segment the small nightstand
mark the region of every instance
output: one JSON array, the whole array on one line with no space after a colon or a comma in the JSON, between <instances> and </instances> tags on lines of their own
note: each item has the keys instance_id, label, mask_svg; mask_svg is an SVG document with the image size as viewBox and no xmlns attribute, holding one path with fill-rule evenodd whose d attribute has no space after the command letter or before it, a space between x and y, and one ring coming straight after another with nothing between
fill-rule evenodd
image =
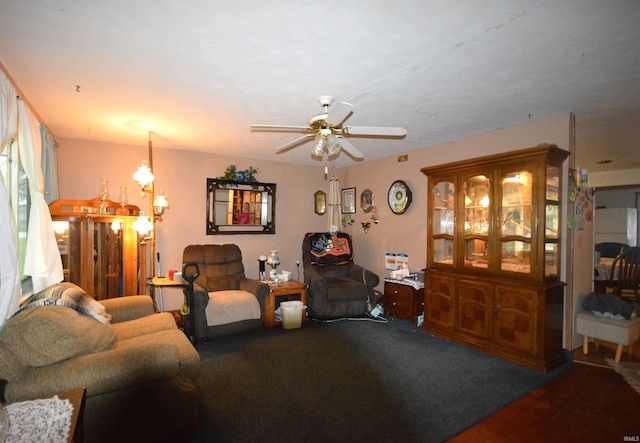
<instances>
[{"instance_id":1,"label":"small nightstand","mask_svg":"<svg viewBox=\"0 0 640 443\"><path fill-rule=\"evenodd\" d=\"M394 316L398 318L411 318L414 325L417 325L418 316L423 312L424 304L424 284L414 280L396 280L385 278L384 291L384 307L386 316Z\"/></svg>"}]
</instances>

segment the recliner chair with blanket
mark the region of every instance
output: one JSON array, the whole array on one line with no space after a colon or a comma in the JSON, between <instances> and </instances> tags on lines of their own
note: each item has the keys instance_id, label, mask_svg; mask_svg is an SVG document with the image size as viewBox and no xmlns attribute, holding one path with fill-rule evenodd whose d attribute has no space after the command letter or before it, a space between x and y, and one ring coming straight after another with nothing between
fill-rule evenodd
<instances>
[{"instance_id":1,"label":"recliner chair with blanket","mask_svg":"<svg viewBox=\"0 0 640 443\"><path fill-rule=\"evenodd\" d=\"M264 301L269 292L269 287L260 281L245 277L241 251L237 245L233 244L188 245L183 252L183 267L185 271L184 279L190 280L191 264L197 264L198 274L193 285L193 303L190 319L196 340L250 331L262 327L264 320Z\"/></svg>"},{"instance_id":2,"label":"recliner chair with blanket","mask_svg":"<svg viewBox=\"0 0 640 443\"><path fill-rule=\"evenodd\" d=\"M345 233L309 233L305 235L302 245L302 252L304 271L304 283L308 285L307 296L307 307L310 316L319 319L331 319L362 316L368 312L369 302L374 299L374 288L378 285L380 280L378 275L353 262L354 255L351 237Z\"/></svg>"}]
</instances>

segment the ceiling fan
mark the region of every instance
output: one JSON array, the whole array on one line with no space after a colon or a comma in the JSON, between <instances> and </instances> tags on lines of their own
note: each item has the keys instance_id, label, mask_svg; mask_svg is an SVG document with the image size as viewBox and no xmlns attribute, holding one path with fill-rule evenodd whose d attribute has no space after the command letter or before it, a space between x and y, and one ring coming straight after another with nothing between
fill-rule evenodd
<instances>
[{"instance_id":1,"label":"ceiling fan","mask_svg":"<svg viewBox=\"0 0 640 443\"><path fill-rule=\"evenodd\" d=\"M265 130L302 132L308 134L276 148L276 153L281 153L309 141L314 140L312 155L322 157L326 151L330 157L337 155L342 149L355 159L364 159L363 154L349 141L344 137L353 136L384 137L404 137L407 132L405 128L397 127L351 126L343 126L344 121L353 113L353 105L345 102L338 102L332 108L333 96L321 96L318 100L325 112L311 118L308 126L257 125L251 125L251 130Z\"/></svg>"}]
</instances>

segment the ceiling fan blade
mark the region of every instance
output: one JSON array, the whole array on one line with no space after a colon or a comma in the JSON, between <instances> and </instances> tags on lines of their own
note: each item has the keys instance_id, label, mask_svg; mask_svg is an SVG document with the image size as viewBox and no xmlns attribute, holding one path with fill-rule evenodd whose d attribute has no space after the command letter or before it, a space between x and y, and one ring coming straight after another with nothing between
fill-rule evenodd
<instances>
[{"instance_id":1,"label":"ceiling fan blade","mask_svg":"<svg viewBox=\"0 0 640 443\"><path fill-rule=\"evenodd\" d=\"M301 131L305 132L314 130L312 127L306 126L294 126L272 125L251 125L250 128L252 130L265 130L286 131L284 130L293 131Z\"/></svg>"},{"instance_id":2,"label":"ceiling fan blade","mask_svg":"<svg viewBox=\"0 0 640 443\"><path fill-rule=\"evenodd\" d=\"M341 136L337 136L337 137L340 141L341 147L348 153L353 157L357 159L364 159L364 157L362 153L350 142L343 137Z\"/></svg>"},{"instance_id":3,"label":"ceiling fan blade","mask_svg":"<svg viewBox=\"0 0 640 443\"><path fill-rule=\"evenodd\" d=\"M338 125L341 123L352 113L353 107L351 104L344 102L340 102L333 106L328 113L326 118L326 122L332 125Z\"/></svg>"},{"instance_id":4,"label":"ceiling fan blade","mask_svg":"<svg viewBox=\"0 0 640 443\"><path fill-rule=\"evenodd\" d=\"M293 148L298 145L306 142L314 138L316 134L309 134L301 137L288 143L276 148L276 153L280 153L288 150Z\"/></svg>"},{"instance_id":5,"label":"ceiling fan blade","mask_svg":"<svg viewBox=\"0 0 640 443\"><path fill-rule=\"evenodd\" d=\"M406 135L407 133L406 129L401 127L384 127L362 126L350 126L342 128L344 133L350 135L373 136L388 136L401 137Z\"/></svg>"}]
</instances>

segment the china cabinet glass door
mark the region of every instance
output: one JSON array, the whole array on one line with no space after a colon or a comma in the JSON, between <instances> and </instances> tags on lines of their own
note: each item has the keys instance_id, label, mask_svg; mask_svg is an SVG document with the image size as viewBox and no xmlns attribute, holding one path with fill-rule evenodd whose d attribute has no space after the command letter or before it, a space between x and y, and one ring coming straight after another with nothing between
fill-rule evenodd
<instances>
[{"instance_id":1,"label":"china cabinet glass door","mask_svg":"<svg viewBox=\"0 0 640 443\"><path fill-rule=\"evenodd\" d=\"M532 203L533 197L533 174L528 170L510 169L503 173L500 178L501 190L500 231L499 241L500 245L500 270L529 274L532 270L532 242L534 238L534 207Z\"/></svg>"},{"instance_id":2,"label":"china cabinet glass door","mask_svg":"<svg viewBox=\"0 0 640 443\"><path fill-rule=\"evenodd\" d=\"M464 231L463 235L464 247L464 267L471 267L488 268L489 264L489 234L491 223L491 206L490 181L488 177L484 175L475 175L465 179L463 183L464 193Z\"/></svg>"},{"instance_id":3,"label":"china cabinet glass door","mask_svg":"<svg viewBox=\"0 0 640 443\"><path fill-rule=\"evenodd\" d=\"M545 278L554 277L558 277L560 268L559 245L560 204L559 197L559 191L561 172L561 168L556 166L547 166L547 172L545 194L545 243L544 247L545 261L544 259Z\"/></svg>"},{"instance_id":4,"label":"china cabinet glass door","mask_svg":"<svg viewBox=\"0 0 640 443\"><path fill-rule=\"evenodd\" d=\"M438 181L433 188L432 200L434 205L433 214L432 232L433 236L433 260L435 263L454 264L454 245L455 223L455 183L450 181Z\"/></svg>"}]
</instances>

